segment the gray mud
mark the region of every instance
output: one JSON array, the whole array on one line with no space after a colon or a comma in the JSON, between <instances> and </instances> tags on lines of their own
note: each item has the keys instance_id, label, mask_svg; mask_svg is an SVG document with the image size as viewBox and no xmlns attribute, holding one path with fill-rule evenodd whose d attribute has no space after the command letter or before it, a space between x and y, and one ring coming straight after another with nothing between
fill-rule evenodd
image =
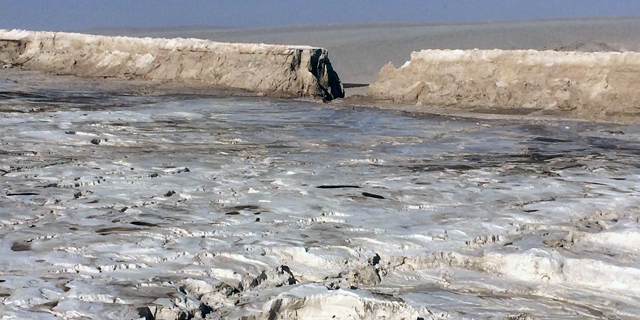
<instances>
[{"instance_id":1,"label":"gray mud","mask_svg":"<svg viewBox=\"0 0 640 320\"><path fill-rule=\"evenodd\" d=\"M333 301L303 297L342 295L367 301L361 319L377 308L423 318L562 318L566 319L637 318L640 275L638 252L640 245L640 126L558 121L479 119L411 113L268 98L179 93L134 94L119 87L61 84L16 78L0 72L0 275L0 313L6 319L149 319L160 314L175 318L268 318L312 310L330 310Z\"/></svg>"}]
</instances>

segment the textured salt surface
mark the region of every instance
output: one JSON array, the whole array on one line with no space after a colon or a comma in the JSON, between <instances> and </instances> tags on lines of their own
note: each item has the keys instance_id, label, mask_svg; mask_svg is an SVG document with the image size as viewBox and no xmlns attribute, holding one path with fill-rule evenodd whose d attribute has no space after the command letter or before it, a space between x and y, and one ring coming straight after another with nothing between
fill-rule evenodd
<instances>
[{"instance_id":1,"label":"textured salt surface","mask_svg":"<svg viewBox=\"0 0 640 320\"><path fill-rule=\"evenodd\" d=\"M261 98L219 98L197 95L129 95L83 87L34 86L10 81L0 72L0 294L2 319L159 319L216 318L275 319L339 319L540 318L573 319L638 318L640 288L639 249L640 241L640 127L588 123L485 120L406 114L367 108L335 108L322 104Z\"/></svg>"}]
</instances>

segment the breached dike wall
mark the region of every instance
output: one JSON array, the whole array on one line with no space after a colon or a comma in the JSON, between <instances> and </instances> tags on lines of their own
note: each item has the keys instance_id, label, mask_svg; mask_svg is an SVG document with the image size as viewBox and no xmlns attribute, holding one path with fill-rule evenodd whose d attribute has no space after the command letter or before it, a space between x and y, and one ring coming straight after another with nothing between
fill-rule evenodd
<instances>
[{"instance_id":1,"label":"breached dike wall","mask_svg":"<svg viewBox=\"0 0 640 320\"><path fill-rule=\"evenodd\" d=\"M553 110L573 110L593 114L605 115L610 112L637 113L640 101L640 52L599 52L595 53L522 50L507 51L501 50L424 50L413 53L409 62L397 69L390 64L381 69L379 80L370 86L369 95L375 98L407 102L440 107L453 106L457 108L489 108L498 109L529 108Z\"/></svg>"},{"instance_id":2,"label":"breached dike wall","mask_svg":"<svg viewBox=\"0 0 640 320\"><path fill-rule=\"evenodd\" d=\"M233 88L268 93L275 93L305 97L319 97L327 100L343 97L344 92L338 76L333 70L326 50L307 46L293 46L254 44L224 43L195 39L162 39L100 36L69 33L37 32L18 30L0 30L0 64L7 66L19 66L26 69L86 77L113 77L133 79L174 81L184 83L204 83L219 88Z\"/></svg>"}]
</instances>

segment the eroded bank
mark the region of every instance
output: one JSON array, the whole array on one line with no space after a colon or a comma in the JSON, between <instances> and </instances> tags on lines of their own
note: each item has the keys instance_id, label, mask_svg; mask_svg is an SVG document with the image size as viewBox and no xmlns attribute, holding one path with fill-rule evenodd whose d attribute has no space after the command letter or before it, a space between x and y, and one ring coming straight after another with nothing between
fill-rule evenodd
<instances>
[{"instance_id":1,"label":"eroded bank","mask_svg":"<svg viewBox=\"0 0 640 320\"><path fill-rule=\"evenodd\" d=\"M225 43L194 39L162 39L102 36L54 32L35 32L19 30L0 30L0 64L6 67L18 66L27 69L84 77L111 77L133 79L168 81L183 83L205 83L217 88L229 88L242 89L270 94L281 94L297 97L314 97L328 100L343 97L344 93L339 77L332 67L326 49L305 46L291 46L256 44Z\"/></svg>"},{"instance_id":2,"label":"eroded bank","mask_svg":"<svg viewBox=\"0 0 640 320\"><path fill-rule=\"evenodd\" d=\"M541 110L548 112L569 112L583 119L604 119L613 114L633 115L638 113L640 94L640 52L572 52L521 50L425 50L412 53L411 60L398 69L390 64L381 69L379 80L370 86L368 93L371 98L436 107L452 107L458 109L490 108L496 110L522 109Z\"/></svg>"}]
</instances>

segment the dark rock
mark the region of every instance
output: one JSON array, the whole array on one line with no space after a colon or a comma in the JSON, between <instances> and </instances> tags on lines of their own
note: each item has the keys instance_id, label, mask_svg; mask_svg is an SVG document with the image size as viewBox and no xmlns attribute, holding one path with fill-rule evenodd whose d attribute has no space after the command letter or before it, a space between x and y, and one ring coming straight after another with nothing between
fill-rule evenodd
<instances>
[{"instance_id":1,"label":"dark rock","mask_svg":"<svg viewBox=\"0 0 640 320\"><path fill-rule=\"evenodd\" d=\"M206 320L206 316L211 313L214 312L214 309L210 307L210 306L203 303L202 303L199 308L201 314L201 318Z\"/></svg>"},{"instance_id":2,"label":"dark rock","mask_svg":"<svg viewBox=\"0 0 640 320\"><path fill-rule=\"evenodd\" d=\"M230 297L241 292L242 288L242 285L243 284L239 283L239 288L236 288L224 283L221 283L215 287L215 291L223 294L228 297Z\"/></svg>"},{"instance_id":3,"label":"dark rock","mask_svg":"<svg viewBox=\"0 0 640 320\"><path fill-rule=\"evenodd\" d=\"M341 288L339 284L340 283L334 282L332 282L328 284L325 287L329 290L339 290Z\"/></svg>"},{"instance_id":4,"label":"dark rock","mask_svg":"<svg viewBox=\"0 0 640 320\"><path fill-rule=\"evenodd\" d=\"M251 282L250 285L251 288L254 288L260 285L260 284L268 279L268 277L264 270L263 272Z\"/></svg>"},{"instance_id":5,"label":"dark rock","mask_svg":"<svg viewBox=\"0 0 640 320\"><path fill-rule=\"evenodd\" d=\"M95 145L99 145L101 141L100 139L93 139L92 138L91 143Z\"/></svg>"},{"instance_id":6,"label":"dark rock","mask_svg":"<svg viewBox=\"0 0 640 320\"><path fill-rule=\"evenodd\" d=\"M154 315L148 307L146 307L138 309L138 315L146 320L155 320L155 316Z\"/></svg>"},{"instance_id":7,"label":"dark rock","mask_svg":"<svg viewBox=\"0 0 640 320\"><path fill-rule=\"evenodd\" d=\"M168 197L170 197L174 195L175 194L177 193L174 191L169 191L163 196Z\"/></svg>"},{"instance_id":8,"label":"dark rock","mask_svg":"<svg viewBox=\"0 0 640 320\"><path fill-rule=\"evenodd\" d=\"M281 265L277 270L277 272L281 275L288 275L289 277L287 280L288 285L294 285L298 282L295 278L289 267L285 265Z\"/></svg>"},{"instance_id":9,"label":"dark rock","mask_svg":"<svg viewBox=\"0 0 640 320\"><path fill-rule=\"evenodd\" d=\"M181 312L178 318L178 320L190 320L194 318L194 314L191 312L183 312L185 311Z\"/></svg>"},{"instance_id":10,"label":"dark rock","mask_svg":"<svg viewBox=\"0 0 640 320\"><path fill-rule=\"evenodd\" d=\"M371 260L371 265L374 266L378 265L380 263L381 259L379 255L377 253Z\"/></svg>"}]
</instances>

